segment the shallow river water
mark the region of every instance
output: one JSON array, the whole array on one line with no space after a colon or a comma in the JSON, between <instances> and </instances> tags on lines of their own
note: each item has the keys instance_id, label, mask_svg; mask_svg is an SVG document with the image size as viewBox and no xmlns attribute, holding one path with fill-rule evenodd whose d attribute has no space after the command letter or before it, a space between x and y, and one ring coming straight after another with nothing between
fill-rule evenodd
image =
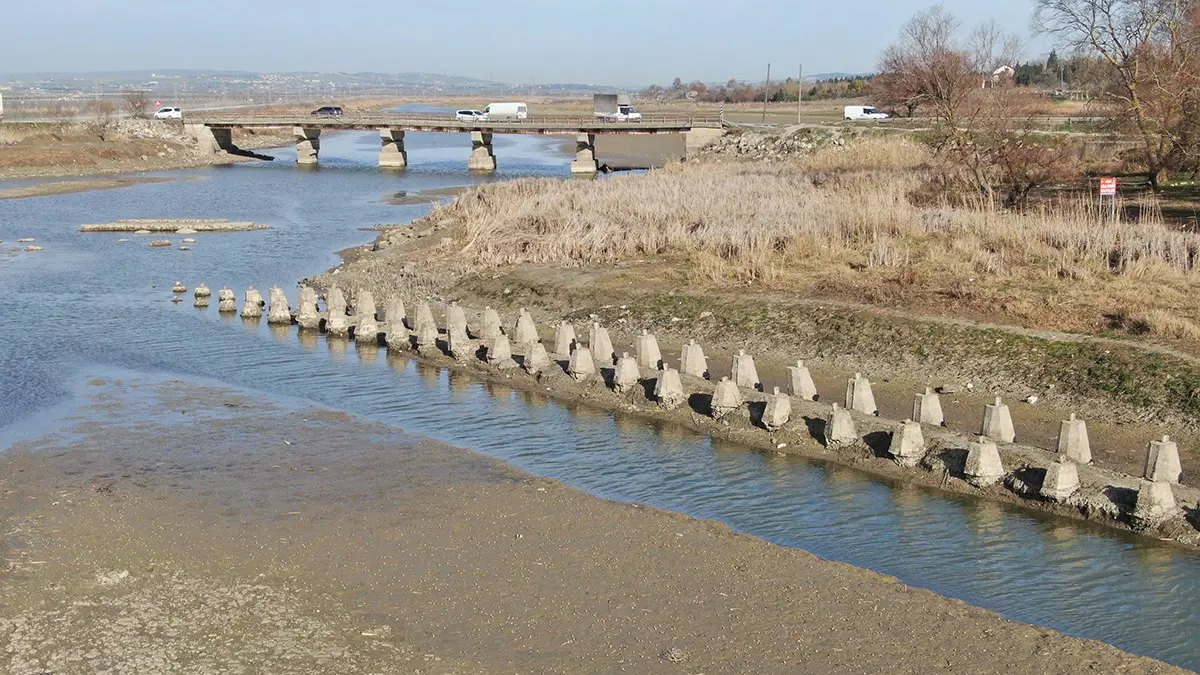
<instances>
[{"instance_id":1,"label":"shallow river water","mask_svg":"<svg viewBox=\"0 0 1200 675\"><path fill-rule=\"evenodd\" d=\"M382 201L388 195L468 184L469 140L460 135L408 134L409 168L400 174L375 168L379 140L375 134L346 133L322 138L320 170L298 171L288 149L278 151L279 162L163 173L199 179L0 202L0 323L5 344L0 353L0 451L18 439L41 436L77 405L76 385L88 376L139 373L219 381L275 397L298 397L491 455L538 475L554 478L602 497L636 501L720 521L767 540L894 575L904 581L995 610L1009 618L1040 624L1196 669L1200 667L1200 557L1150 540L1007 507L867 478L852 470L748 451L684 431L565 405L367 350L281 330L218 316L215 303L205 311L169 302L173 280L235 288L282 286L295 303L295 281L337 264L333 251L374 239L359 227L407 221L426 212L429 206L391 206ZM150 217L251 219L274 228L259 232L197 235L191 251L148 248L147 238L126 234L79 234L79 224ZM497 180L528 175L567 177L570 159L555 138L496 136ZM14 251L19 237L34 237L46 250L35 254Z\"/></svg>"}]
</instances>

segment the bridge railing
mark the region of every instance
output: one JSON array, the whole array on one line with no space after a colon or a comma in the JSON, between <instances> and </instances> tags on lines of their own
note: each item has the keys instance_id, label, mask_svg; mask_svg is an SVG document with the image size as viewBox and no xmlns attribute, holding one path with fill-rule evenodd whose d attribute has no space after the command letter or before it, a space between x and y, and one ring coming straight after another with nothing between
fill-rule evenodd
<instances>
[{"instance_id":1,"label":"bridge railing","mask_svg":"<svg viewBox=\"0 0 1200 675\"><path fill-rule=\"evenodd\" d=\"M523 120L460 121L452 114L442 115L366 112L347 112L340 116L316 116L299 114L293 115L263 112L229 113L201 113L185 113L183 122L190 123L238 126L238 125L323 126L355 125L368 126L422 126L486 130L490 128L503 129L542 128L566 130L592 128L596 129L617 127L635 129L640 126L651 127L716 127L722 123L719 113L675 114L659 113L645 113L639 122L621 121L589 115L551 115L531 116Z\"/></svg>"}]
</instances>

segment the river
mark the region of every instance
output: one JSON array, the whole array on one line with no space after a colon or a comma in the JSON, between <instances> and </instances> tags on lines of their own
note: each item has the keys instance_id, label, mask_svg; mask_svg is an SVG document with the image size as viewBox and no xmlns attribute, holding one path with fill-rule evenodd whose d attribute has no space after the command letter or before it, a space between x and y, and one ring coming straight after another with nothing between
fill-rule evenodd
<instances>
[{"instance_id":1,"label":"river","mask_svg":"<svg viewBox=\"0 0 1200 675\"><path fill-rule=\"evenodd\" d=\"M215 303L206 311L170 302L172 281L205 282L213 289L282 286L295 303L294 282L337 264L335 251L373 239L362 226L406 222L427 212L428 205L390 206L387 196L521 176L568 177L570 160L556 138L498 135L494 145L500 171L492 178L472 178L465 171L470 141L463 135L408 133L409 169L400 173L377 170L378 136L347 132L322 138L320 169L299 171L290 161L292 150L266 151L280 161L153 174L197 179L145 184L113 190L0 201L0 319L6 344L0 359L0 449L53 430L57 420L79 412L79 384L91 376L149 375L227 383L270 398L305 399L493 456L530 472L562 481L598 496L638 502L717 520L766 540L894 575L903 581L997 611L1011 619L1041 624L1197 670L1200 657L1200 556L1150 540L1004 506L871 479L852 470L745 450L674 428L578 408L457 376L377 351L342 345L216 314ZM271 225L266 231L199 235L189 251L148 248L146 236L77 233L80 224L155 217L249 220ZM14 250L19 237L34 237L46 251L28 254Z\"/></svg>"}]
</instances>

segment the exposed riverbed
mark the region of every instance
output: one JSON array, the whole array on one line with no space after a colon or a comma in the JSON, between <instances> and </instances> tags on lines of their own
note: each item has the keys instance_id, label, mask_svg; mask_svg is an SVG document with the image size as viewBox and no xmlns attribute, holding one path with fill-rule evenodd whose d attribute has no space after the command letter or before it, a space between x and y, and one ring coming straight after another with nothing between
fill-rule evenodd
<instances>
[{"instance_id":1,"label":"exposed riverbed","mask_svg":"<svg viewBox=\"0 0 1200 675\"><path fill-rule=\"evenodd\" d=\"M765 539L895 575L904 581L999 611L1006 617L1046 625L1193 668L1200 666L1200 558L1148 540L998 506L865 479L856 472L752 453L669 427L658 427L465 380L375 351L277 330L170 303L169 283L177 279L260 289L310 276L338 262L332 252L373 238L358 227L409 220L426 212L428 205L389 205L387 197L450 188L470 181L464 170L470 144L464 137L410 134L406 140L411 166L401 175L374 168L379 139L374 134L344 134L322 139L322 169L302 172L285 161L161 174L168 177L203 176L206 180L146 183L115 190L10 200L0 203L0 241L34 236L45 252L0 256L0 322L13 327L0 363L8 385L0 391L0 446L35 440L81 405L76 389L81 377L106 369L212 380L254 390L266 398L297 397L487 454L536 474L564 481L600 496L640 502L715 519ZM196 235L190 251L148 248L146 238L76 232L79 224L128 218L224 218L269 224L271 231ZM566 176L568 162L555 139L497 136L498 179L521 175Z\"/></svg>"}]
</instances>

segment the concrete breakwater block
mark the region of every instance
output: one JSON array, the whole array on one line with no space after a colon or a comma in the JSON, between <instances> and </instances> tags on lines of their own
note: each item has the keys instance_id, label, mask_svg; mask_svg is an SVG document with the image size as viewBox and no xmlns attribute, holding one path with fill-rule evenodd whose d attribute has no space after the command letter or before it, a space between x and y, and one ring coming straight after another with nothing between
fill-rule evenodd
<instances>
[{"instance_id":1,"label":"concrete breakwater block","mask_svg":"<svg viewBox=\"0 0 1200 675\"><path fill-rule=\"evenodd\" d=\"M317 296L315 290L311 287L303 285L300 289L296 321L301 330L315 330L320 329L321 317L317 307Z\"/></svg>"},{"instance_id":2,"label":"concrete breakwater block","mask_svg":"<svg viewBox=\"0 0 1200 675\"><path fill-rule=\"evenodd\" d=\"M349 338L351 330L351 319L344 311L340 312L331 311L328 315L325 325L326 332L328 337L339 338Z\"/></svg>"},{"instance_id":3,"label":"concrete breakwater block","mask_svg":"<svg viewBox=\"0 0 1200 675\"><path fill-rule=\"evenodd\" d=\"M282 289L277 286L274 286L269 289L269 303L268 324L289 325L292 323L292 317L287 299Z\"/></svg>"},{"instance_id":4,"label":"concrete breakwater block","mask_svg":"<svg viewBox=\"0 0 1200 675\"><path fill-rule=\"evenodd\" d=\"M699 378L704 378L709 375L706 357L702 348L695 339L691 339L689 342L683 345L680 360L680 371L684 374Z\"/></svg>"},{"instance_id":5,"label":"concrete breakwater block","mask_svg":"<svg viewBox=\"0 0 1200 675\"><path fill-rule=\"evenodd\" d=\"M777 431L790 421L791 407L791 398L786 394L781 393L779 387L774 387L772 393L768 395L766 404L762 418L762 425L769 431Z\"/></svg>"},{"instance_id":6,"label":"concrete breakwater block","mask_svg":"<svg viewBox=\"0 0 1200 675\"><path fill-rule=\"evenodd\" d=\"M1092 460L1087 430L1084 420L1077 419L1075 414L1071 413L1069 419L1061 422L1057 445L1058 452L1077 464L1090 464Z\"/></svg>"},{"instance_id":7,"label":"concrete breakwater block","mask_svg":"<svg viewBox=\"0 0 1200 675\"><path fill-rule=\"evenodd\" d=\"M616 354L608 330L595 321L589 331L588 344L596 363L601 366L607 366L616 363Z\"/></svg>"},{"instance_id":8,"label":"concrete breakwater block","mask_svg":"<svg viewBox=\"0 0 1200 675\"><path fill-rule=\"evenodd\" d=\"M530 313L524 308L520 308L512 339L527 356L529 349L528 347L531 343L540 342L540 337L537 330L536 325Z\"/></svg>"},{"instance_id":9,"label":"concrete breakwater block","mask_svg":"<svg viewBox=\"0 0 1200 675\"><path fill-rule=\"evenodd\" d=\"M465 335L468 329L466 317L463 308L455 301L451 301L447 307L445 313L445 323L448 333L451 328L460 329Z\"/></svg>"},{"instance_id":10,"label":"concrete breakwater block","mask_svg":"<svg viewBox=\"0 0 1200 675\"><path fill-rule=\"evenodd\" d=\"M211 296L211 290L202 282L194 289L193 294L195 298L199 298L203 297L207 298Z\"/></svg>"},{"instance_id":11,"label":"concrete breakwater block","mask_svg":"<svg viewBox=\"0 0 1200 675\"><path fill-rule=\"evenodd\" d=\"M1144 478L1151 481L1178 484L1182 481L1182 471L1177 444L1165 435L1158 441L1151 441L1147 447L1147 458L1144 473Z\"/></svg>"},{"instance_id":12,"label":"concrete breakwater block","mask_svg":"<svg viewBox=\"0 0 1200 675\"><path fill-rule=\"evenodd\" d=\"M686 402L686 396L683 390L678 371L668 367L659 372L654 392L655 397L661 407L668 409L673 409Z\"/></svg>"},{"instance_id":13,"label":"concrete breakwater block","mask_svg":"<svg viewBox=\"0 0 1200 675\"><path fill-rule=\"evenodd\" d=\"M636 358L631 356L627 353L623 353L621 357L617 360L615 370L613 381L613 387L616 392L620 393L624 393L633 389L638 386L640 379L640 370Z\"/></svg>"},{"instance_id":14,"label":"concrete breakwater block","mask_svg":"<svg viewBox=\"0 0 1200 675\"><path fill-rule=\"evenodd\" d=\"M1015 440L1015 433L1010 411L1007 405L1003 403L1001 397L996 397L994 404L986 404L979 434L995 440L1011 443Z\"/></svg>"},{"instance_id":15,"label":"concrete breakwater block","mask_svg":"<svg viewBox=\"0 0 1200 675\"><path fill-rule=\"evenodd\" d=\"M354 308L354 320L356 325L364 319L368 318L373 321L377 320L377 310L373 295L370 291L361 290L356 293Z\"/></svg>"},{"instance_id":16,"label":"concrete breakwater block","mask_svg":"<svg viewBox=\"0 0 1200 675\"><path fill-rule=\"evenodd\" d=\"M431 324L436 331L437 325L430 306L427 301L420 301L417 305L414 321L414 330L418 329L424 323Z\"/></svg>"},{"instance_id":17,"label":"concrete breakwater block","mask_svg":"<svg viewBox=\"0 0 1200 675\"><path fill-rule=\"evenodd\" d=\"M1062 457L1047 469L1039 494L1044 498L1052 501L1061 502L1069 498L1079 487L1078 471L1076 465Z\"/></svg>"},{"instance_id":18,"label":"concrete breakwater block","mask_svg":"<svg viewBox=\"0 0 1200 675\"><path fill-rule=\"evenodd\" d=\"M907 467L915 467L925 455L926 448L920 423L912 420L904 420L893 433L889 449L889 453L899 465Z\"/></svg>"},{"instance_id":19,"label":"concrete breakwater block","mask_svg":"<svg viewBox=\"0 0 1200 675\"><path fill-rule=\"evenodd\" d=\"M179 294L186 293L189 288L180 281L176 281L172 288L172 292Z\"/></svg>"},{"instance_id":20,"label":"concrete breakwater block","mask_svg":"<svg viewBox=\"0 0 1200 675\"><path fill-rule=\"evenodd\" d=\"M859 373L855 373L854 377L849 379L847 383L844 405L847 409L874 416L878 412L870 381Z\"/></svg>"},{"instance_id":21,"label":"concrete breakwater block","mask_svg":"<svg viewBox=\"0 0 1200 675\"><path fill-rule=\"evenodd\" d=\"M989 439L982 437L975 441L968 443L968 451L964 469L966 480L974 486L982 488L997 482L1005 476L999 452L995 443Z\"/></svg>"},{"instance_id":22,"label":"concrete breakwater block","mask_svg":"<svg viewBox=\"0 0 1200 675\"><path fill-rule=\"evenodd\" d=\"M554 353L562 355L570 355L575 348L577 339L575 330L573 325L565 321L557 325L555 330Z\"/></svg>"},{"instance_id":23,"label":"concrete breakwater block","mask_svg":"<svg viewBox=\"0 0 1200 675\"><path fill-rule=\"evenodd\" d=\"M578 381L586 380L597 373L593 358L589 349L585 347L576 347L570 354L567 372L572 378ZM573 338L571 344L573 344Z\"/></svg>"},{"instance_id":24,"label":"concrete breakwater block","mask_svg":"<svg viewBox=\"0 0 1200 675\"><path fill-rule=\"evenodd\" d=\"M453 358L459 361L467 361L474 355L475 351L474 346L464 326L451 325L447 331L447 350Z\"/></svg>"},{"instance_id":25,"label":"concrete breakwater block","mask_svg":"<svg viewBox=\"0 0 1200 675\"><path fill-rule=\"evenodd\" d=\"M940 401L939 395L927 386L924 393L915 395L913 407L912 419L920 423L936 426L944 426L944 416Z\"/></svg>"},{"instance_id":26,"label":"concrete breakwater block","mask_svg":"<svg viewBox=\"0 0 1200 675\"><path fill-rule=\"evenodd\" d=\"M482 315L480 328L477 336L481 339L489 341L501 334L502 332L500 319L497 311L489 306L485 306Z\"/></svg>"},{"instance_id":27,"label":"concrete breakwater block","mask_svg":"<svg viewBox=\"0 0 1200 675\"><path fill-rule=\"evenodd\" d=\"M792 397L808 401L816 400L818 394L810 372L803 360L798 360L795 365L787 367L788 381L788 394Z\"/></svg>"},{"instance_id":28,"label":"concrete breakwater block","mask_svg":"<svg viewBox=\"0 0 1200 675\"><path fill-rule=\"evenodd\" d=\"M391 295L387 300L385 304L385 313L384 317L389 326L389 333L395 331L398 336L406 326L406 308L402 299L396 295Z\"/></svg>"},{"instance_id":29,"label":"concrete breakwater block","mask_svg":"<svg viewBox=\"0 0 1200 675\"><path fill-rule=\"evenodd\" d=\"M512 368L517 366L516 361L512 358L511 345L508 337L501 333L489 339L486 354L487 363L494 367L502 369Z\"/></svg>"},{"instance_id":30,"label":"concrete breakwater block","mask_svg":"<svg viewBox=\"0 0 1200 675\"><path fill-rule=\"evenodd\" d=\"M1176 516L1178 512L1172 489L1169 483L1162 481L1153 482L1147 481L1142 481L1139 487L1137 500L1131 516L1131 522L1135 529L1144 530L1150 529Z\"/></svg>"},{"instance_id":31,"label":"concrete breakwater block","mask_svg":"<svg viewBox=\"0 0 1200 675\"><path fill-rule=\"evenodd\" d=\"M742 404L743 400L738 386L727 377L723 377L716 385L711 404L711 414L714 419L719 419L732 412L736 411Z\"/></svg>"},{"instance_id":32,"label":"concrete breakwater block","mask_svg":"<svg viewBox=\"0 0 1200 675\"><path fill-rule=\"evenodd\" d=\"M522 365L525 371L531 374L535 374L552 371L554 368L554 363L550 358L545 346L539 341L534 341L527 344L527 348Z\"/></svg>"},{"instance_id":33,"label":"concrete breakwater block","mask_svg":"<svg viewBox=\"0 0 1200 675\"><path fill-rule=\"evenodd\" d=\"M645 329L636 338L636 350L637 360L639 367L649 370L658 370L663 368L662 357L656 337Z\"/></svg>"},{"instance_id":34,"label":"concrete breakwater block","mask_svg":"<svg viewBox=\"0 0 1200 675\"><path fill-rule=\"evenodd\" d=\"M757 372L753 357L745 352L745 350L741 350L734 355L732 363L732 379L736 386L756 390L761 389L761 382Z\"/></svg>"},{"instance_id":35,"label":"concrete breakwater block","mask_svg":"<svg viewBox=\"0 0 1200 675\"><path fill-rule=\"evenodd\" d=\"M436 323L431 320L419 320L415 332L414 342L418 353L431 354L437 353L437 341L439 333Z\"/></svg>"},{"instance_id":36,"label":"concrete breakwater block","mask_svg":"<svg viewBox=\"0 0 1200 675\"><path fill-rule=\"evenodd\" d=\"M332 286L327 294L326 303L327 313L331 316L335 314L342 315L346 315L348 306L344 294L340 288Z\"/></svg>"},{"instance_id":37,"label":"concrete breakwater block","mask_svg":"<svg viewBox=\"0 0 1200 675\"><path fill-rule=\"evenodd\" d=\"M354 326L354 334L355 342L361 344L379 344L380 326L372 314L365 314L360 316Z\"/></svg>"},{"instance_id":38,"label":"concrete breakwater block","mask_svg":"<svg viewBox=\"0 0 1200 675\"><path fill-rule=\"evenodd\" d=\"M236 301L236 297L233 291L227 287L224 287L218 291L218 311L224 313L231 313L237 311Z\"/></svg>"},{"instance_id":39,"label":"concrete breakwater block","mask_svg":"<svg viewBox=\"0 0 1200 675\"><path fill-rule=\"evenodd\" d=\"M834 402L829 416L826 420L824 435L826 447L835 448L852 444L859 440L855 424L849 410L840 407Z\"/></svg>"},{"instance_id":40,"label":"concrete breakwater block","mask_svg":"<svg viewBox=\"0 0 1200 675\"><path fill-rule=\"evenodd\" d=\"M242 318L258 318L262 316L265 301L258 290L252 286L246 290L244 297L244 302L241 311Z\"/></svg>"}]
</instances>

